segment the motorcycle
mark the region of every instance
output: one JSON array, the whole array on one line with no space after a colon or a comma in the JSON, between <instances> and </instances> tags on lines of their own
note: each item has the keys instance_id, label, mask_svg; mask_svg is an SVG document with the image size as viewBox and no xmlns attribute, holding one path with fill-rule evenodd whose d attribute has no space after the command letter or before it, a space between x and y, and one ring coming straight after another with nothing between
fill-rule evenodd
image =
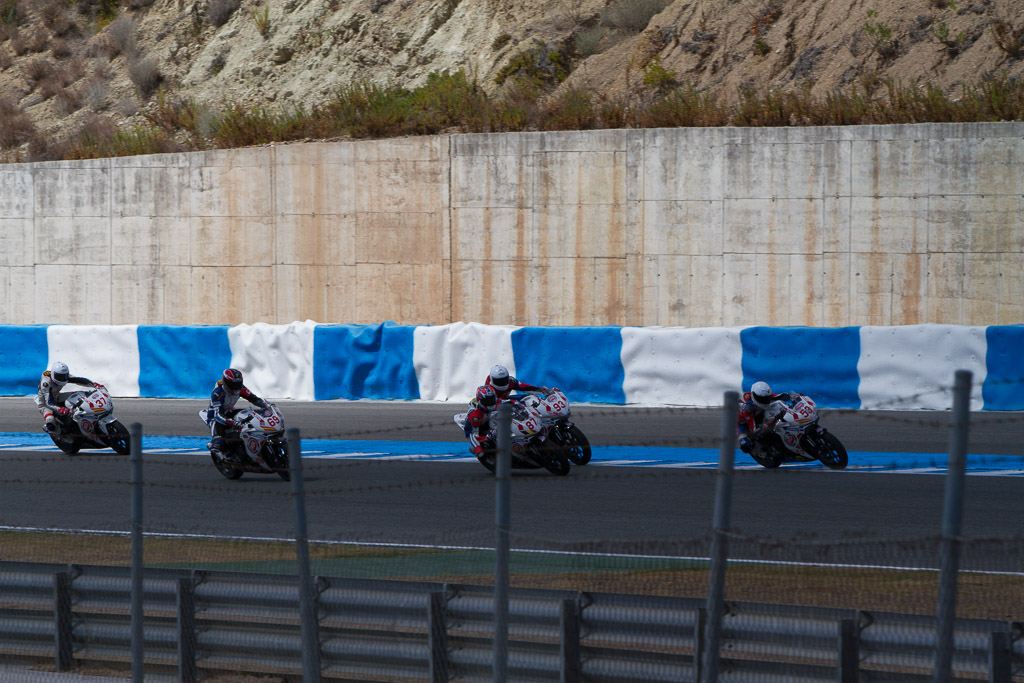
<instances>
[{"instance_id":1,"label":"motorcycle","mask_svg":"<svg viewBox=\"0 0 1024 683\"><path fill-rule=\"evenodd\" d=\"M764 426L753 435L750 456L764 468L775 469L785 462L805 462L818 460L831 469L844 469L848 463L847 451L839 439L820 425L817 407L811 398L805 395L795 394L795 398L787 403L779 400L773 401L765 412Z\"/></svg>"},{"instance_id":2,"label":"motorcycle","mask_svg":"<svg viewBox=\"0 0 1024 683\"><path fill-rule=\"evenodd\" d=\"M556 388L549 392L540 394L527 394L518 399L522 402L538 411L549 429L548 434L550 440L562 446L572 464L581 466L590 463L592 450L588 439L575 423L570 420L571 412L568 401L564 393Z\"/></svg>"},{"instance_id":3,"label":"motorcycle","mask_svg":"<svg viewBox=\"0 0 1024 683\"><path fill-rule=\"evenodd\" d=\"M63 452L69 455L75 455L82 449L91 449L112 448L117 454L126 455L130 453L130 436L128 431L113 414L113 403L109 393L105 386L97 385L91 389L72 392L64 402L69 411L66 415L55 414L57 427L55 431L47 431L54 444Z\"/></svg>"},{"instance_id":4,"label":"motorcycle","mask_svg":"<svg viewBox=\"0 0 1024 683\"><path fill-rule=\"evenodd\" d=\"M511 430L511 467L519 469L534 469L543 468L558 476L566 476L570 470L571 464L564 448L549 438L550 429L544 422L543 416L534 407L517 400L509 400L512 409ZM484 449L477 457L480 463L491 472L495 472L496 466L495 430L493 424L486 440ZM468 413L459 413L454 416L455 423L464 430ZM496 419L492 413L492 422Z\"/></svg>"},{"instance_id":5,"label":"motorcycle","mask_svg":"<svg viewBox=\"0 0 1024 683\"><path fill-rule=\"evenodd\" d=\"M285 481L290 481L289 453L282 412L274 404L268 403L262 408L252 407L238 411L233 418L238 425L237 429L229 430L224 437L223 453L211 451L211 458L218 471L227 479L236 480L245 473L276 474ZM199 412L200 417L206 424L208 408Z\"/></svg>"}]
</instances>

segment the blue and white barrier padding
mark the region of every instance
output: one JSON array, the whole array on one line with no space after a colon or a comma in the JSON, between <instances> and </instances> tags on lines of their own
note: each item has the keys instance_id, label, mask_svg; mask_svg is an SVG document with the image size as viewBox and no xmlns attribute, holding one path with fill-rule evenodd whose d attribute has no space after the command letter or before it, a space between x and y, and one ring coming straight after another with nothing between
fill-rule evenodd
<instances>
[{"instance_id":1,"label":"blue and white barrier padding","mask_svg":"<svg viewBox=\"0 0 1024 683\"><path fill-rule=\"evenodd\" d=\"M116 397L206 398L225 366L242 369L249 387L264 397L301 400L380 399L467 402L495 363L507 366L512 374L530 383L560 387L576 403L702 406L719 406L724 391L746 389L756 380L768 381L776 390L806 392L823 407L879 409L949 409L953 374L959 368L973 372L972 410L1024 410L1024 325L994 326L914 325L829 328L790 327L677 328L673 327L523 327L462 323L434 326L327 324L305 321L287 325L187 326L0 326L0 395L34 394L40 374L55 359L68 363L72 372L105 383Z\"/></svg>"}]
</instances>

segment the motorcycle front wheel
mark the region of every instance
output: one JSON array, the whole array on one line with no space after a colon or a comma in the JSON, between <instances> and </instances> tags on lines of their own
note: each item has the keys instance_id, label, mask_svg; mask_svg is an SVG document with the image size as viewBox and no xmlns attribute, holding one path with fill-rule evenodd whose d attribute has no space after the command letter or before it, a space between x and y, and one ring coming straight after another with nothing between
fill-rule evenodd
<instances>
[{"instance_id":1,"label":"motorcycle front wheel","mask_svg":"<svg viewBox=\"0 0 1024 683\"><path fill-rule=\"evenodd\" d=\"M281 479L285 481L290 481L290 471L288 443L272 444L267 445L267 450L270 456L267 461L276 472Z\"/></svg>"},{"instance_id":2,"label":"motorcycle front wheel","mask_svg":"<svg viewBox=\"0 0 1024 683\"><path fill-rule=\"evenodd\" d=\"M848 464L848 454L842 443L833 435L829 431L822 434L813 436L805 435L805 448L830 469L844 469Z\"/></svg>"},{"instance_id":3,"label":"motorcycle front wheel","mask_svg":"<svg viewBox=\"0 0 1024 683\"><path fill-rule=\"evenodd\" d=\"M584 434L576 425L572 425L565 433L564 443L568 459L574 464L580 466L586 465L590 462L592 455L592 450L588 440Z\"/></svg>"},{"instance_id":4,"label":"motorcycle front wheel","mask_svg":"<svg viewBox=\"0 0 1024 683\"><path fill-rule=\"evenodd\" d=\"M230 480L238 480L243 474L243 470L233 466L221 456L220 457L211 451L211 458L217 470L226 478Z\"/></svg>"},{"instance_id":5,"label":"motorcycle front wheel","mask_svg":"<svg viewBox=\"0 0 1024 683\"><path fill-rule=\"evenodd\" d=\"M49 434L51 439L60 450L66 454L71 455L75 455L81 450L76 441L76 440L70 437L64 436L59 437L51 432Z\"/></svg>"},{"instance_id":6,"label":"motorcycle front wheel","mask_svg":"<svg viewBox=\"0 0 1024 683\"><path fill-rule=\"evenodd\" d=\"M115 420L107 425L107 435L104 440L107 445L117 453L123 455L128 455L130 452L130 435L128 431L120 422Z\"/></svg>"}]
</instances>

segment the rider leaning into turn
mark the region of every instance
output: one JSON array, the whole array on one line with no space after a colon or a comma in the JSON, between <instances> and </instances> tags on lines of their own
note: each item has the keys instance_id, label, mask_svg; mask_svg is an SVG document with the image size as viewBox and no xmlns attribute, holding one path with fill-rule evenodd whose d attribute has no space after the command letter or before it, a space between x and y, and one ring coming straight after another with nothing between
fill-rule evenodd
<instances>
[{"instance_id":1,"label":"rider leaning into turn","mask_svg":"<svg viewBox=\"0 0 1024 683\"><path fill-rule=\"evenodd\" d=\"M50 368L42 373L37 394L34 400L44 419L45 430L52 432L58 428L55 413L62 416L67 415L70 411L65 405L67 396L60 393L66 384L71 383L87 387L96 387L101 386L84 377L70 376L68 365L60 361L55 361Z\"/></svg>"},{"instance_id":2,"label":"rider leaning into turn","mask_svg":"<svg viewBox=\"0 0 1024 683\"><path fill-rule=\"evenodd\" d=\"M479 387L474 398L471 402L471 410L467 413L464 428L465 433L470 442L470 451L475 455L479 456L484 450L488 434L490 430L490 419L495 412L499 402L496 392L492 386L486 384Z\"/></svg>"},{"instance_id":3,"label":"rider leaning into turn","mask_svg":"<svg viewBox=\"0 0 1024 683\"><path fill-rule=\"evenodd\" d=\"M786 402L791 400L793 395L789 393L774 394L767 382L759 381L753 384L750 391L746 392L742 395L738 417L739 448L745 453L749 453L752 448L752 441L751 434L756 435L764 423L766 409L776 400Z\"/></svg>"},{"instance_id":4,"label":"rider leaning into turn","mask_svg":"<svg viewBox=\"0 0 1024 683\"><path fill-rule=\"evenodd\" d=\"M546 388L529 384L510 376L506 367L501 365L494 365L485 381L485 386L488 385L493 387L499 401L508 399L510 392L514 390L523 391L546 391Z\"/></svg>"},{"instance_id":5,"label":"rider leaning into turn","mask_svg":"<svg viewBox=\"0 0 1024 683\"><path fill-rule=\"evenodd\" d=\"M216 452L224 454L224 437L228 429L236 428L237 424L233 417L239 410L234 407L240 397L246 400L250 403L261 408L266 407L266 402L261 398L250 391L243 383L243 376L241 371L233 368L229 368L223 371L222 379L218 380L211 394L206 420L211 429L212 441L207 445L211 452Z\"/></svg>"}]
</instances>

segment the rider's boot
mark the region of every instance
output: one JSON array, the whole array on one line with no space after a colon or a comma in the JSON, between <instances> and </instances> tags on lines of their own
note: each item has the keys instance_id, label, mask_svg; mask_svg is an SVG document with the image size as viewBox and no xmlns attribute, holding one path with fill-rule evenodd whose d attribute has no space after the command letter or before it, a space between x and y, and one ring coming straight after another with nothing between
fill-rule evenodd
<instances>
[{"instance_id":1,"label":"rider's boot","mask_svg":"<svg viewBox=\"0 0 1024 683\"><path fill-rule=\"evenodd\" d=\"M57 432L58 425L55 416L51 414L46 416L44 423L46 431L51 432Z\"/></svg>"}]
</instances>

